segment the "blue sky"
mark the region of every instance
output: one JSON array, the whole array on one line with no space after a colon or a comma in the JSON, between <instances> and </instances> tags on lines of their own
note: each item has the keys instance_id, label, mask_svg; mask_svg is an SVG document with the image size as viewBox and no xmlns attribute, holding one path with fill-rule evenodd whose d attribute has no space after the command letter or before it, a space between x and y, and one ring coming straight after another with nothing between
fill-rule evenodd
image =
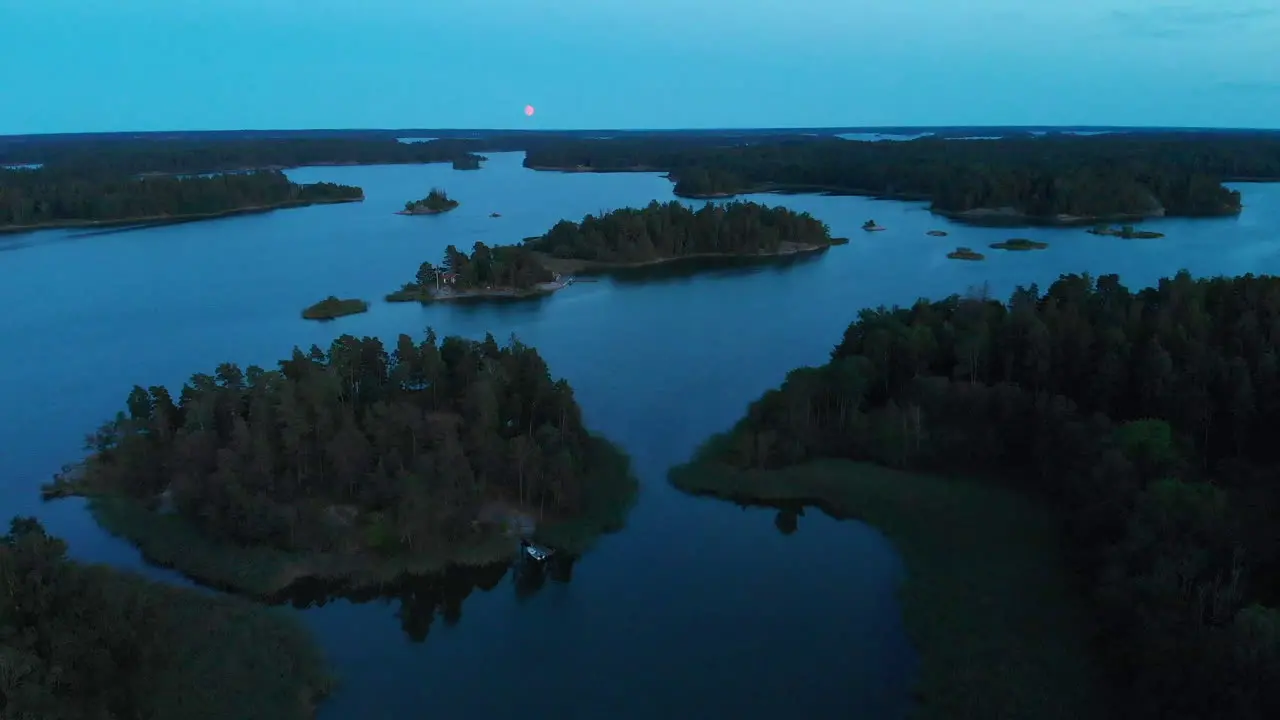
<instances>
[{"instance_id":1,"label":"blue sky","mask_svg":"<svg viewBox=\"0 0 1280 720\"><path fill-rule=\"evenodd\" d=\"M1275 0L1194 0L1178 3L1137 0L1073 0L1069 3L1026 0L715 0L0 0L0 99L0 134L124 130L356 127L617 128L1043 124L1087 124L1280 127L1280 3ZM523 117L526 103L537 107L534 118Z\"/></svg>"}]
</instances>

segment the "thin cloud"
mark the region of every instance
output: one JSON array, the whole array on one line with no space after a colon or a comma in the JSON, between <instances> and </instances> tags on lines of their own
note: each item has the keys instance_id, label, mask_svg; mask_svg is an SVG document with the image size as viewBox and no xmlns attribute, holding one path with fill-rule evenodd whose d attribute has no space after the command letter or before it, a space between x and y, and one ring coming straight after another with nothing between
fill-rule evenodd
<instances>
[{"instance_id":1,"label":"thin cloud","mask_svg":"<svg viewBox=\"0 0 1280 720\"><path fill-rule=\"evenodd\" d=\"M1233 7L1225 5L1207 6L1183 5L1161 5L1139 10L1117 10L1110 13L1110 21L1124 26L1126 30L1145 36L1161 38L1185 36L1223 28L1234 28L1277 16L1280 12L1275 6L1258 4L1239 4Z\"/></svg>"}]
</instances>

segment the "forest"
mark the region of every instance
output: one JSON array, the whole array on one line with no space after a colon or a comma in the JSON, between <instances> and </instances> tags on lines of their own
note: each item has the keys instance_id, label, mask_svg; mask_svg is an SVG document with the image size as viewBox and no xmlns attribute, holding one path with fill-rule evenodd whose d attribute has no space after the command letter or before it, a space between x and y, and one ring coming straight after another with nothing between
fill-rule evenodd
<instances>
[{"instance_id":1,"label":"forest","mask_svg":"<svg viewBox=\"0 0 1280 720\"><path fill-rule=\"evenodd\" d=\"M48 227L221 215L250 210L289 207L320 203L363 200L363 192L360 188L329 183L295 184L280 171L265 171L184 177L170 175L149 177L70 174L48 169L0 170L0 231L21 229L27 227Z\"/></svg>"},{"instance_id":2,"label":"forest","mask_svg":"<svg viewBox=\"0 0 1280 720\"><path fill-rule=\"evenodd\" d=\"M149 581L133 573L69 560L66 543L48 534L35 518L14 518L0 545L0 716L10 720L167 720L174 718L221 720L232 717L248 720L307 720L314 717L314 706L331 688L320 653L299 623L243 601Z\"/></svg>"},{"instance_id":3,"label":"forest","mask_svg":"<svg viewBox=\"0 0 1280 720\"><path fill-rule=\"evenodd\" d=\"M1041 137L1018 136L997 140L950 140L928 137L907 141L858 142L827 138L739 144L726 140L718 148L658 138L646 140L568 140L530 148L524 164L532 168L589 168L603 171L643 168L668 172L676 183L675 194L687 197L722 197L745 192L777 190L818 190L904 199L930 200L935 211L946 214L1011 208L1022 222L1059 222L1062 215L1080 219L1139 217L1162 213L1173 216L1212 216L1239 213L1240 195L1221 186L1229 180L1280 180L1280 139L1272 135L1220 135L1185 133L1143 133L1090 136L1052 135ZM971 215L959 219L985 220Z\"/></svg>"},{"instance_id":4,"label":"forest","mask_svg":"<svg viewBox=\"0 0 1280 720\"><path fill-rule=\"evenodd\" d=\"M412 282L407 283L399 290L387 296L387 300L393 302L430 301L437 293L496 289L522 291L534 289L540 284L555 282L556 276L542 264L532 252L522 246L496 246L492 248L481 242L476 242L470 254L459 251L454 245L447 245L442 263L438 266L428 261L421 264Z\"/></svg>"},{"instance_id":5,"label":"forest","mask_svg":"<svg viewBox=\"0 0 1280 720\"><path fill-rule=\"evenodd\" d=\"M0 164L43 164L44 168L59 174L96 177L126 177L141 174L195 174L263 169L277 169L316 165L354 165L451 162L471 155L468 149L478 147L474 141L446 140L406 143L391 139L329 138L275 138L219 140L194 138L177 140L157 139L104 139L90 141L30 143L0 143Z\"/></svg>"},{"instance_id":6,"label":"forest","mask_svg":"<svg viewBox=\"0 0 1280 720\"><path fill-rule=\"evenodd\" d=\"M1196 280L1185 271L1135 293L1114 276L1064 275L1046 290L1019 287L1005 303L979 292L901 307L861 310L824 366L792 370L781 387L763 394L730 432L715 438L700 451L700 460L740 468L785 468L821 458L859 459L901 469L980 477L1036 495L1061 512L1070 558L1098 619L1096 643L1114 684L1116 717L1261 719L1280 716L1280 537L1275 520L1280 510L1280 451L1271 429L1280 425L1280 278L1249 276Z\"/></svg>"},{"instance_id":7,"label":"forest","mask_svg":"<svg viewBox=\"0 0 1280 720\"><path fill-rule=\"evenodd\" d=\"M438 214L454 209L459 206L459 202L449 197L445 191L439 188L432 188L424 198L414 201L406 201L403 212L405 214Z\"/></svg>"},{"instance_id":8,"label":"forest","mask_svg":"<svg viewBox=\"0 0 1280 720\"><path fill-rule=\"evenodd\" d=\"M763 255L780 254L836 244L826 225L808 214L749 202L709 204L695 211L677 200L664 203L654 201L644 208L623 208L599 216L587 215L581 222L561 221L540 237L527 239L523 247L557 258L623 264L699 255Z\"/></svg>"},{"instance_id":9,"label":"forest","mask_svg":"<svg viewBox=\"0 0 1280 720\"><path fill-rule=\"evenodd\" d=\"M537 351L514 340L500 347L491 336L480 342L451 336L440 340L429 329L421 342L402 334L390 353L377 338L341 336L328 348L297 349L274 370L223 363L210 374L195 374L174 398L164 386L134 387L122 412L92 435L90 456L46 487L46 497L79 494L143 505L154 515L179 518L205 538L241 547L268 548L299 555L320 554L371 558L421 554L448 555L453 548L471 547L505 534L505 529L477 520L496 506L550 525L581 521L602 497L630 493L630 473L618 471L617 451L585 429L570 385L553 379ZM181 563L196 560L179 556L166 562L197 575Z\"/></svg>"}]
</instances>

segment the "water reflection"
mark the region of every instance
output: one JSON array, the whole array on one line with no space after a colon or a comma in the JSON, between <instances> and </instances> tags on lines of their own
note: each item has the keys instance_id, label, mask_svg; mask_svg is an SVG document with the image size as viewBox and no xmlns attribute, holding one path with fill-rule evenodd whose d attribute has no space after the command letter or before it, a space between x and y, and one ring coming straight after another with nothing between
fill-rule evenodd
<instances>
[{"instance_id":1,"label":"water reflection","mask_svg":"<svg viewBox=\"0 0 1280 720\"><path fill-rule=\"evenodd\" d=\"M712 272L718 275L753 275L768 271L780 272L788 269L820 260L828 250L823 250L795 255L758 257L744 256L720 257L689 257L653 265L610 269L606 274L619 283L642 283L660 280L690 278Z\"/></svg>"},{"instance_id":2,"label":"water reflection","mask_svg":"<svg viewBox=\"0 0 1280 720\"><path fill-rule=\"evenodd\" d=\"M775 526L781 534L786 535L794 534L798 528L798 518L804 514L803 507L797 510L789 509L779 510L775 517L774 522Z\"/></svg>"},{"instance_id":3,"label":"water reflection","mask_svg":"<svg viewBox=\"0 0 1280 720\"><path fill-rule=\"evenodd\" d=\"M438 617L447 626L454 626L461 620L463 602L476 591L489 592L500 587L509 574L515 599L524 601L536 595L548 582L563 584L570 582L577 557L564 554L556 554L543 563L522 560L477 566L455 566L438 573L427 575L407 575L384 585L353 588L344 583L315 579L301 580L266 601L271 604L287 604L299 609L321 607L333 601L342 600L358 604L380 601L385 603L398 602L397 616L404 632L413 642L424 642Z\"/></svg>"}]
</instances>

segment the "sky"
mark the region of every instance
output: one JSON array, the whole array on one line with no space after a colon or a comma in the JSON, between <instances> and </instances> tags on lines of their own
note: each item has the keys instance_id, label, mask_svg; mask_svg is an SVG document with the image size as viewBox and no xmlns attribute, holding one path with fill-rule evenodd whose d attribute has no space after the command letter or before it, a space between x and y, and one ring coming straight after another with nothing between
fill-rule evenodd
<instances>
[{"instance_id":1,"label":"sky","mask_svg":"<svg viewBox=\"0 0 1280 720\"><path fill-rule=\"evenodd\" d=\"M404 0L0 0L0 134L219 129L388 128L592 129L980 125L1100 125L1280 128L1280 3L1275 0L1073 0L1064 3L1021 0ZM532 118L523 115L526 103L538 109Z\"/></svg>"}]
</instances>

